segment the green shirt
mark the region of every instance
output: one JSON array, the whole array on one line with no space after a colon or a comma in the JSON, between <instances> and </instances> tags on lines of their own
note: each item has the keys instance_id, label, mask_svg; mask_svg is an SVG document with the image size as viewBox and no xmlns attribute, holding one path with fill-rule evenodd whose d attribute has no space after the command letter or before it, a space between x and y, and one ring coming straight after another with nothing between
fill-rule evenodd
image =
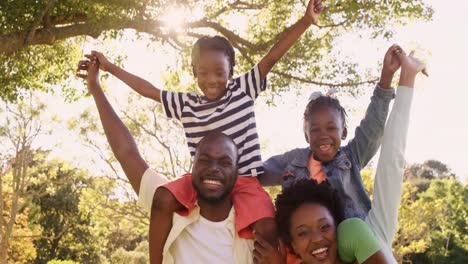
<instances>
[{"instance_id":1,"label":"green shirt","mask_svg":"<svg viewBox=\"0 0 468 264\"><path fill-rule=\"evenodd\" d=\"M337 228L338 252L341 260L347 263L351 263L357 260L360 264L381 249L379 242L367 223L358 218L349 218L340 223Z\"/></svg>"}]
</instances>

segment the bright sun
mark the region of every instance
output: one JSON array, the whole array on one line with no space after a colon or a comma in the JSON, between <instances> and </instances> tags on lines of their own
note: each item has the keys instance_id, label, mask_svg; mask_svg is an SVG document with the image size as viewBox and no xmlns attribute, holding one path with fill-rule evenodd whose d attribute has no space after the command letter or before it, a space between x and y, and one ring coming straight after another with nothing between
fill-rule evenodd
<instances>
[{"instance_id":1,"label":"bright sun","mask_svg":"<svg viewBox=\"0 0 468 264\"><path fill-rule=\"evenodd\" d=\"M191 12L185 8L174 6L170 6L166 11L164 15L161 19L165 24L168 29L179 32L183 30L185 25L188 21L188 18L192 17L191 16Z\"/></svg>"}]
</instances>

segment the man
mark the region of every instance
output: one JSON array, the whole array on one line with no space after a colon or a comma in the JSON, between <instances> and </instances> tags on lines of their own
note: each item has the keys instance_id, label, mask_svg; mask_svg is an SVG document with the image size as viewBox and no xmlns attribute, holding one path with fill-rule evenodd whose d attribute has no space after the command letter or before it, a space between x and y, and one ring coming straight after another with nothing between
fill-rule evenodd
<instances>
[{"instance_id":1,"label":"man","mask_svg":"<svg viewBox=\"0 0 468 264\"><path fill-rule=\"evenodd\" d=\"M230 195L237 178L237 149L235 143L227 136L221 133L212 133L203 138L197 147L192 173L192 183L196 192L190 195L197 201L194 207L181 214L173 214L173 226L166 241L163 253L163 263L253 263L253 240L239 238L234 227L234 212ZM114 154L121 165L134 190L139 194L139 203L151 209L150 238L151 244L152 227L158 224L157 217L153 213L158 206L163 206L164 202L153 204L153 199L156 187L164 183L164 179L151 170L148 165L142 158L132 136L113 109L102 90L99 83L99 71L97 59L90 55L85 56L90 60L81 60L78 66L78 71L87 70L87 74L78 73L77 76L87 80L89 91L95 101L106 136ZM150 256L151 263L160 262L151 251ZM164 188L159 188L156 192L169 192Z\"/></svg>"}]
</instances>

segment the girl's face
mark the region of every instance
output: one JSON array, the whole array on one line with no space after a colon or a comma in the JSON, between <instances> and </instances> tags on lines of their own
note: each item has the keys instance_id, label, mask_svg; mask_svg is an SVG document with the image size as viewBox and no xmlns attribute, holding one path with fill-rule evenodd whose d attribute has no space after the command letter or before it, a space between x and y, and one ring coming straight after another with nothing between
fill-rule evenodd
<instances>
[{"instance_id":1,"label":"girl's face","mask_svg":"<svg viewBox=\"0 0 468 264\"><path fill-rule=\"evenodd\" d=\"M201 90L210 102L211 101L219 99L224 95L226 91L226 87L228 80L230 76L230 67L229 63L228 58L222 51L212 50L205 50L201 52L194 66L194 72L197 79L198 85Z\"/></svg>"},{"instance_id":2,"label":"girl's face","mask_svg":"<svg viewBox=\"0 0 468 264\"><path fill-rule=\"evenodd\" d=\"M333 160L340 148L341 144L341 140L346 138L346 130L343 126L343 121L340 112L332 107L324 106L316 109L312 112L308 120L305 121L304 131L311 150L315 158L323 162Z\"/></svg>"},{"instance_id":3,"label":"girl's face","mask_svg":"<svg viewBox=\"0 0 468 264\"><path fill-rule=\"evenodd\" d=\"M291 217L290 234L292 246L294 250L300 257L304 263L309 264L315 263L328 264L332 264L341 263L337 253L336 226L332 216L327 208L317 203L305 203L295 210Z\"/></svg>"}]
</instances>

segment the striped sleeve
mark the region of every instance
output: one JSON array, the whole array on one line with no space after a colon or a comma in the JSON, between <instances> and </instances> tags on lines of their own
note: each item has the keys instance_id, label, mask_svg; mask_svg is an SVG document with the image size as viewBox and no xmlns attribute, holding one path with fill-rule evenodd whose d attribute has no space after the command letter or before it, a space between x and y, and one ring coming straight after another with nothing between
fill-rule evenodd
<instances>
[{"instance_id":1,"label":"striped sleeve","mask_svg":"<svg viewBox=\"0 0 468 264\"><path fill-rule=\"evenodd\" d=\"M255 65L250 71L238 77L234 80L236 84L238 84L239 88L244 92L250 97L255 100L259 95L260 93L266 89L266 78L262 80L260 78L260 73L258 65Z\"/></svg>"},{"instance_id":2,"label":"striped sleeve","mask_svg":"<svg viewBox=\"0 0 468 264\"><path fill-rule=\"evenodd\" d=\"M161 100L166 116L170 118L175 118L179 120L181 119L184 102L185 97L186 97L184 93L167 91L162 89L161 94Z\"/></svg>"}]
</instances>

